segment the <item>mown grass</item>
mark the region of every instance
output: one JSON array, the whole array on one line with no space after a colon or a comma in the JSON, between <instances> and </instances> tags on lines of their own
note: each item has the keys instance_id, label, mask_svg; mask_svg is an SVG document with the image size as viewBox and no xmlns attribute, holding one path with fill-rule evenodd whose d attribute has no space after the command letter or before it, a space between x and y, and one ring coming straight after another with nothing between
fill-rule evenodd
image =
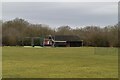
<instances>
[{"instance_id":1,"label":"mown grass","mask_svg":"<svg viewBox=\"0 0 120 80\"><path fill-rule=\"evenodd\" d=\"M0 79L2 76L2 47L0 47Z\"/></svg>"},{"instance_id":2,"label":"mown grass","mask_svg":"<svg viewBox=\"0 0 120 80\"><path fill-rule=\"evenodd\" d=\"M118 63L117 48L99 48L87 47L71 48L73 47L65 48L33 48L15 47L3 47L3 57L2 55L3 61L3 78L117 78L118 76Z\"/></svg>"}]
</instances>

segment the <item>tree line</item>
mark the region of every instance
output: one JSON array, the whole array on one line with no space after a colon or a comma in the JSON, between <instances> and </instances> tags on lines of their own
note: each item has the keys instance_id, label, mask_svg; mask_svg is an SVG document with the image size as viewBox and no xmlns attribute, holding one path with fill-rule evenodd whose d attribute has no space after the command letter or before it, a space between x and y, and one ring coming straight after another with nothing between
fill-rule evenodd
<instances>
[{"instance_id":1,"label":"tree line","mask_svg":"<svg viewBox=\"0 0 120 80\"><path fill-rule=\"evenodd\" d=\"M2 26L2 45L9 46L15 46L20 44L23 38L28 37L40 37L42 35L46 36L47 35L77 35L82 41L83 39L84 45L84 46L88 46L101 47L119 47L120 45L118 39L119 41L119 34L118 36L119 31L118 31L119 29L118 24L111 26L99 27L101 26L87 26L82 28L80 27L81 28L76 28L74 29L69 26L61 26L55 29L51 28L47 25L43 24L32 24L27 21L26 21L23 19L16 18L16 19L8 21L2 22L1 20Z\"/></svg>"}]
</instances>

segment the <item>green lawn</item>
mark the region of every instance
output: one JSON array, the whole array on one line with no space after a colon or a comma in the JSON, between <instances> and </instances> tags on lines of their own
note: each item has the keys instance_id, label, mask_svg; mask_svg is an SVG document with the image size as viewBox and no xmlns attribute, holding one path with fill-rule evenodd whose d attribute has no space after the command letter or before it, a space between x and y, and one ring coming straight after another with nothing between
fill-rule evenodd
<instances>
[{"instance_id":1,"label":"green lawn","mask_svg":"<svg viewBox=\"0 0 120 80\"><path fill-rule=\"evenodd\" d=\"M90 47L68 48L38 48L12 47L3 47L3 52L2 56L3 60L3 78L117 78L118 76L118 63L117 48L96 48Z\"/></svg>"}]
</instances>

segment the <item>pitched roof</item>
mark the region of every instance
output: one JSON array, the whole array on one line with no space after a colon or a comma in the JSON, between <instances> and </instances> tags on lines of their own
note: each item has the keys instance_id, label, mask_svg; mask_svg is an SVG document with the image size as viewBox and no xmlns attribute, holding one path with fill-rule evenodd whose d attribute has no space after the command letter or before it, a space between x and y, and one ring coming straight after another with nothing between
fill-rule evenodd
<instances>
[{"instance_id":1,"label":"pitched roof","mask_svg":"<svg viewBox=\"0 0 120 80\"><path fill-rule=\"evenodd\" d=\"M70 35L57 35L53 36L53 39L57 41L80 41L80 38L78 36Z\"/></svg>"}]
</instances>

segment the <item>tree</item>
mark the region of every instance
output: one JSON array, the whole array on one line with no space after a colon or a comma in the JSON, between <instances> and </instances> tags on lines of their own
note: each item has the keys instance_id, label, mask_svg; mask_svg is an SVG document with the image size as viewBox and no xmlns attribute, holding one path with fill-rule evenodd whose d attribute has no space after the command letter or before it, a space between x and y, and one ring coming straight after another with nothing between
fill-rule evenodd
<instances>
[{"instance_id":1,"label":"tree","mask_svg":"<svg viewBox=\"0 0 120 80\"><path fill-rule=\"evenodd\" d=\"M74 33L73 33L71 28L68 26L62 26L58 28L57 31L57 35L74 35Z\"/></svg>"}]
</instances>

